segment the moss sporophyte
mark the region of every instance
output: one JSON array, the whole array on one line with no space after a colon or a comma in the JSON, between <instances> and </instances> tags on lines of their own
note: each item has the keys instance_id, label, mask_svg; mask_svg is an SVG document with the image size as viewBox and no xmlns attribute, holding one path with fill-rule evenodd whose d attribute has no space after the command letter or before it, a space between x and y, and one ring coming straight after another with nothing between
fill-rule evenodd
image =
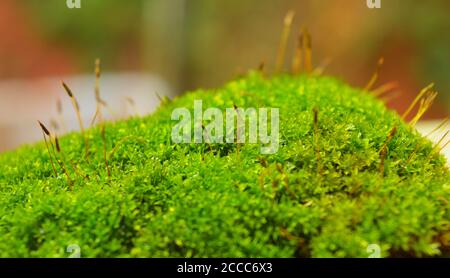
<instances>
[{"instance_id":1,"label":"moss sporophyte","mask_svg":"<svg viewBox=\"0 0 450 278\"><path fill-rule=\"evenodd\" d=\"M0 257L66 257L66 247L76 246L77 254L86 257L359 257L450 256L450 177L445 158L439 153L448 135L444 135L437 145L415 131L415 124L430 107L436 96L432 85L426 87L402 116L387 109L380 97L389 96L395 85L390 83L376 87L381 61L365 89L354 88L335 78L322 76L324 67L312 68L310 34L304 29L300 33L291 73L283 73L285 46L294 17L291 12L287 17L277 57L278 68L272 76L263 66L214 90L197 90L171 100L161 96L161 106L151 115L107 123L103 113L112 109L101 99L99 86L100 66L96 61L95 99L97 108L90 128L62 136L43 122L37 123L45 141L0 155ZM80 107L67 84L65 88L77 114ZM432 131L447 128L447 119Z\"/></svg>"}]
</instances>

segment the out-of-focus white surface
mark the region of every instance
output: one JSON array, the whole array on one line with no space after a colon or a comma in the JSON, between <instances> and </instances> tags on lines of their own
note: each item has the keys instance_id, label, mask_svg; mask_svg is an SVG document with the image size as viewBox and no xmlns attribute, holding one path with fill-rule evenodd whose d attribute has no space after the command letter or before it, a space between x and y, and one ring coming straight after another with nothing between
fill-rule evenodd
<instances>
[{"instance_id":1,"label":"out-of-focus white surface","mask_svg":"<svg viewBox=\"0 0 450 278\"><path fill-rule=\"evenodd\" d=\"M37 120L43 121L50 128L52 119L57 121L60 125L60 133L78 129L79 125L70 99L61 85L62 79L71 88L80 105L84 126L88 127L95 113L96 105L94 88L96 79L91 75L82 75L58 78L46 78L30 80L10 80L0 82L0 151L13 149L23 144L35 142L42 139L42 134L37 124ZM137 114L142 115L150 113L158 106L160 101L156 94L171 96L172 92L167 83L157 76L131 73L124 73L120 74L105 74L101 76L100 93L102 98L108 105L109 109L103 109L103 115L110 120L129 117ZM57 112L57 104L59 98L61 100L65 127L62 126L61 118ZM126 99L131 98L135 105Z\"/></svg>"},{"instance_id":2,"label":"out-of-focus white surface","mask_svg":"<svg viewBox=\"0 0 450 278\"><path fill-rule=\"evenodd\" d=\"M430 121L421 121L417 123L416 127L419 132L423 135L426 136L443 122L443 120L432 120ZM428 137L431 141L435 143L439 141L445 134L449 129L449 125L448 123L440 129L435 132ZM447 159L447 164L450 164L450 144L449 144L440 152L445 155ZM450 138L450 136L448 136L442 140L441 146L442 145L444 145Z\"/></svg>"}]
</instances>

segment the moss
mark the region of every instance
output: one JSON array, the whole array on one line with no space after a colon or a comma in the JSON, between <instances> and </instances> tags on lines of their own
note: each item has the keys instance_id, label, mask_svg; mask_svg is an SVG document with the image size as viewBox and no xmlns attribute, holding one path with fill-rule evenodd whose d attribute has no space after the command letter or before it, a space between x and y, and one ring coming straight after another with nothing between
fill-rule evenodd
<instances>
[{"instance_id":1,"label":"moss","mask_svg":"<svg viewBox=\"0 0 450 278\"><path fill-rule=\"evenodd\" d=\"M449 256L450 184L449 174L444 157L432 153L433 145L400 119L398 115L386 109L383 103L364 91L352 88L333 78L282 75L267 79L255 72L215 90L198 90L166 103L150 116L106 124L107 150L117 149L109 160L111 175L109 179L104 164L101 130L98 126L87 130L92 154L89 161L83 158L84 142L79 133L68 134L59 140L66 159L78 164L79 171L89 175L89 180L77 177L69 166L69 171L74 182L72 192L61 170L58 179L54 176L44 143L24 147L0 156L0 257L66 257L65 248L72 244L79 244L82 257L290 257L298 256L327 257L369 257L366 251L368 244L379 244L383 256ZM202 99L204 109L208 107L229 108L235 104L240 107L278 107L280 111L280 147L278 153L262 156L256 144L172 144L170 137L172 127L171 112L178 107L193 109L194 99ZM380 151L393 125L398 125L398 131L388 144L383 176L380 172ZM313 107L318 107L318 140L315 146L313 115ZM411 161L406 161L419 143L421 147ZM320 161L317 160L316 149L320 149Z\"/></svg>"}]
</instances>

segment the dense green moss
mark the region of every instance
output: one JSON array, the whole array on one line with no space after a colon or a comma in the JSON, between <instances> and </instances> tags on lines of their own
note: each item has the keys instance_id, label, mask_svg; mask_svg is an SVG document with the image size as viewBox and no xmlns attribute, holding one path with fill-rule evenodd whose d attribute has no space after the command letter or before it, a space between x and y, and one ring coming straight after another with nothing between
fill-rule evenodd
<instances>
[{"instance_id":1,"label":"dense green moss","mask_svg":"<svg viewBox=\"0 0 450 278\"><path fill-rule=\"evenodd\" d=\"M366 247L370 244L379 244L383 256L449 256L450 194L449 174L444 157L432 153L432 144L371 95L328 77L282 76L266 79L254 72L217 90L201 90L190 93L162 106L151 116L108 124L106 130L108 149L118 147L110 161L112 176L108 180L102 157L102 143L99 127L88 131L92 154L89 163L83 159L84 145L79 133L74 133L60 139L66 161L79 162L78 170L91 176L89 181L77 177L71 192L62 171L58 178L53 177L51 165L44 144L23 147L0 157L0 257L66 257L65 248L71 244L79 244L82 257L231 257L285 257L302 256L325 257L367 257ZM171 113L176 106L192 108L194 99L202 99L204 107L230 108L235 103L240 107L280 107L280 148L276 154L261 156L258 145L244 144L238 147L233 144L172 144L170 136L172 127ZM379 173L380 151L388 133L397 122L399 130L388 145L384 177ZM319 109L319 132L320 162L318 162L314 141L313 106ZM405 162L419 143L420 149L410 163Z\"/></svg>"}]
</instances>

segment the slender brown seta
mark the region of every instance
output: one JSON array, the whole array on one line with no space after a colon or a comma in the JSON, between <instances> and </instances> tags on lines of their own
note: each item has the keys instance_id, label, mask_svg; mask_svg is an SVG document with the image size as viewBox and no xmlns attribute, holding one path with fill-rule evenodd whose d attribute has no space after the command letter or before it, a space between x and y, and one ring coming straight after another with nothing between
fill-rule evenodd
<instances>
[{"instance_id":1,"label":"slender brown seta","mask_svg":"<svg viewBox=\"0 0 450 278\"><path fill-rule=\"evenodd\" d=\"M405 120L412 110L425 94L429 91L434 87L434 83L431 83L426 87L422 89L408 108L402 115L402 119Z\"/></svg>"},{"instance_id":2,"label":"slender brown seta","mask_svg":"<svg viewBox=\"0 0 450 278\"><path fill-rule=\"evenodd\" d=\"M98 57L95 61L95 68L96 86L96 98L99 99L100 99L99 88L99 83L101 75L101 61Z\"/></svg>"},{"instance_id":3,"label":"slender brown seta","mask_svg":"<svg viewBox=\"0 0 450 278\"><path fill-rule=\"evenodd\" d=\"M331 58L326 58L320 65L313 70L311 74L315 76L319 76L323 74L323 73L330 64L332 60Z\"/></svg>"},{"instance_id":4,"label":"slender brown seta","mask_svg":"<svg viewBox=\"0 0 450 278\"><path fill-rule=\"evenodd\" d=\"M55 134L55 143L58 154L59 152L60 154L61 150L58 138Z\"/></svg>"},{"instance_id":5,"label":"slender brown seta","mask_svg":"<svg viewBox=\"0 0 450 278\"><path fill-rule=\"evenodd\" d=\"M78 102L70 89L63 81L62 84L66 92L70 98L71 100L76 113L80 128L82 136L84 140L85 144L85 153L87 159L89 156L89 142L87 137L85 133L84 126L81 116L80 108Z\"/></svg>"},{"instance_id":6,"label":"slender brown seta","mask_svg":"<svg viewBox=\"0 0 450 278\"><path fill-rule=\"evenodd\" d=\"M299 246L304 244L304 239L297 237L293 235L285 228L280 228L280 234L282 237L288 239L286 240L297 242L297 243Z\"/></svg>"},{"instance_id":7,"label":"slender brown seta","mask_svg":"<svg viewBox=\"0 0 450 278\"><path fill-rule=\"evenodd\" d=\"M108 157L109 157L110 161L111 160L116 152L121 146L123 143L132 139L133 139L140 142L144 144L146 143L146 140L142 137L130 136L126 136L122 138L119 141L110 152Z\"/></svg>"},{"instance_id":8,"label":"slender brown seta","mask_svg":"<svg viewBox=\"0 0 450 278\"><path fill-rule=\"evenodd\" d=\"M297 45L292 62L292 72L295 76L295 74L299 74L303 67L304 71L307 73L314 73L318 75L322 74L323 70L329 64L329 60L328 58L322 68L319 68L313 71L312 56L312 41L311 36L307 28L303 27L299 35L298 34Z\"/></svg>"},{"instance_id":9,"label":"slender brown seta","mask_svg":"<svg viewBox=\"0 0 450 278\"><path fill-rule=\"evenodd\" d=\"M258 160L263 167L266 168L268 167L268 163L266 159L263 157L259 157Z\"/></svg>"},{"instance_id":10,"label":"slender brown seta","mask_svg":"<svg viewBox=\"0 0 450 278\"><path fill-rule=\"evenodd\" d=\"M48 130L45 126L45 125L38 121L38 123L42 131L43 136L44 140L47 150L51 163L52 168L56 178L57 176L58 178L58 172L57 174L56 168L54 164L53 158L51 154L47 139L47 136L50 136L50 132Z\"/></svg>"},{"instance_id":11,"label":"slender brown seta","mask_svg":"<svg viewBox=\"0 0 450 278\"><path fill-rule=\"evenodd\" d=\"M263 171L261 171L261 173L258 178L258 180L261 190L264 191L265 178L267 174L266 173L268 169L263 169Z\"/></svg>"},{"instance_id":12,"label":"slender brown seta","mask_svg":"<svg viewBox=\"0 0 450 278\"><path fill-rule=\"evenodd\" d=\"M439 130L446 125L449 119L448 118L448 117L446 118L432 130L427 134L426 133L425 137L428 137L435 133L435 132ZM405 164L405 165L409 164L409 163L416 154L421 146L424 144L422 143L426 140L423 140L418 143L413 151L409 156ZM444 144L444 145L441 149L441 150L445 148L446 144ZM440 150L439 151L440 153Z\"/></svg>"},{"instance_id":13,"label":"slender brown seta","mask_svg":"<svg viewBox=\"0 0 450 278\"><path fill-rule=\"evenodd\" d=\"M394 89L398 88L398 83L396 82L390 82L383 85L382 85L376 89L375 89L371 92L374 96L378 97L384 94L393 90Z\"/></svg>"},{"instance_id":14,"label":"slender brown seta","mask_svg":"<svg viewBox=\"0 0 450 278\"><path fill-rule=\"evenodd\" d=\"M415 125L428 110L433 105L434 101L438 94L437 92L429 91L428 92L421 100L420 103L419 108L415 117L411 120L409 124L414 127Z\"/></svg>"},{"instance_id":15,"label":"slender brown seta","mask_svg":"<svg viewBox=\"0 0 450 278\"><path fill-rule=\"evenodd\" d=\"M240 114L239 113L238 106L234 103L233 102L233 107L236 113L237 118L236 125L236 140L237 148L236 148L238 156L240 156L240 147L239 140L241 136L240 128L239 123L241 123L245 125L245 122L242 123L242 119ZM245 137L245 134L244 135Z\"/></svg>"},{"instance_id":16,"label":"slender brown seta","mask_svg":"<svg viewBox=\"0 0 450 278\"><path fill-rule=\"evenodd\" d=\"M48 145L47 136L49 137L50 145L53 152L54 158L66 176L69 185L69 189L72 190L72 182L70 177L65 166L65 164L63 158L61 163L58 158L56 152L55 154L55 149L53 145L52 139L54 138L57 152L62 156L61 151L61 150L58 138L56 135L54 137L44 124L39 121L38 122L43 132L44 140L51 160L52 166L53 169L56 176L58 176L53 160L53 156L51 154L50 149Z\"/></svg>"},{"instance_id":17,"label":"slender brown seta","mask_svg":"<svg viewBox=\"0 0 450 278\"><path fill-rule=\"evenodd\" d=\"M77 167L78 166L70 161L69 162L70 164L75 173L75 174L79 176L87 181L89 181L89 176L81 174L78 170Z\"/></svg>"},{"instance_id":18,"label":"slender brown seta","mask_svg":"<svg viewBox=\"0 0 450 278\"><path fill-rule=\"evenodd\" d=\"M50 119L50 124L52 128L53 129L57 131L59 131L60 127L58 123L55 119L51 118L53 119Z\"/></svg>"},{"instance_id":19,"label":"slender brown seta","mask_svg":"<svg viewBox=\"0 0 450 278\"><path fill-rule=\"evenodd\" d=\"M50 136L50 132L49 131L46 127L42 122L38 121L39 124L44 133L48 136Z\"/></svg>"},{"instance_id":20,"label":"slender brown seta","mask_svg":"<svg viewBox=\"0 0 450 278\"><path fill-rule=\"evenodd\" d=\"M211 137L210 139L209 134L206 133L206 128L202 123L202 129L204 134L208 135L206 139L207 139L208 143L207 144L209 148L209 149L212 153L213 150L211 144L208 142L212 142Z\"/></svg>"},{"instance_id":21,"label":"slender brown seta","mask_svg":"<svg viewBox=\"0 0 450 278\"><path fill-rule=\"evenodd\" d=\"M91 121L90 126L94 126L97 119L98 116L99 118L100 109L97 105L95 113Z\"/></svg>"},{"instance_id":22,"label":"slender brown seta","mask_svg":"<svg viewBox=\"0 0 450 278\"><path fill-rule=\"evenodd\" d=\"M61 100L62 99L58 98L57 103L57 112L60 116L63 112L63 109Z\"/></svg>"},{"instance_id":23,"label":"slender brown seta","mask_svg":"<svg viewBox=\"0 0 450 278\"><path fill-rule=\"evenodd\" d=\"M96 107L96 111L93 118L91 122L91 126L94 125L97 118L99 119L99 122L103 122L102 106L104 102L101 98L100 91L100 87L101 67L101 61L98 57L95 62L95 85L94 92L95 90Z\"/></svg>"},{"instance_id":24,"label":"slender brown seta","mask_svg":"<svg viewBox=\"0 0 450 278\"><path fill-rule=\"evenodd\" d=\"M443 127L448 123L449 119L447 116L441 123L428 133L425 137L429 137L430 136L434 133L439 130Z\"/></svg>"},{"instance_id":25,"label":"slender brown seta","mask_svg":"<svg viewBox=\"0 0 450 278\"><path fill-rule=\"evenodd\" d=\"M284 19L284 27L281 35L280 42L277 54L276 62L275 67L275 72L277 73L281 72L282 69L285 61L285 56L287 44L289 37L293 20L295 15L294 11L290 10L286 15Z\"/></svg>"},{"instance_id":26,"label":"slender brown seta","mask_svg":"<svg viewBox=\"0 0 450 278\"><path fill-rule=\"evenodd\" d=\"M292 73L295 75L300 73L301 69L303 50L303 33L300 33L298 36L297 40L297 44L292 62Z\"/></svg>"},{"instance_id":27,"label":"slender brown seta","mask_svg":"<svg viewBox=\"0 0 450 278\"><path fill-rule=\"evenodd\" d=\"M63 82L62 83L62 84L66 92L70 98L73 98L73 94L70 88Z\"/></svg>"},{"instance_id":28,"label":"slender brown seta","mask_svg":"<svg viewBox=\"0 0 450 278\"><path fill-rule=\"evenodd\" d=\"M438 142L436 142L432 152L440 152L441 149L445 148L445 147L448 143L449 142L445 143L441 148L441 145L444 140L448 135L450 132L450 130L449 130L445 132Z\"/></svg>"},{"instance_id":29,"label":"slender brown seta","mask_svg":"<svg viewBox=\"0 0 450 278\"><path fill-rule=\"evenodd\" d=\"M386 104L387 103L388 103L393 100L399 97L400 95L401 94L397 91L396 91L392 93L391 93L388 95L380 98L381 101Z\"/></svg>"},{"instance_id":30,"label":"slender brown seta","mask_svg":"<svg viewBox=\"0 0 450 278\"><path fill-rule=\"evenodd\" d=\"M441 145L444 140L448 135L450 132L450 130L447 130L444 134L440 139L439 141L434 144L433 148L427 157L428 160L431 159L432 156L436 154L438 154L449 144L450 140L449 140L441 146Z\"/></svg>"},{"instance_id":31,"label":"slender brown seta","mask_svg":"<svg viewBox=\"0 0 450 278\"><path fill-rule=\"evenodd\" d=\"M170 102L170 98L164 95L162 96L157 92L155 92L155 94L160 102L161 105L164 105Z\"/></svg>"},{"instance_id":32,"label":"slender brown seta","mask_svg":"<svg viewBox=\"0 0 450 278\"><path fill-rule=\"evenodd\" d=\"M56 160L58 164L63 171L66 176L69 186L69 188L72 192L73 188L73 184L69 174L67 170L67 168L64 157L62 153L58 137L56 134L54 137L54 139L57 152L60 156L60 161L57 157L57 155L55 152L54 154L56 158Z\"/></svg>"},{"instance_id":33,"label":"slender brown seta","mask_svg":"<svg viewBox=\"0 0 450 278\"><path fill-rule=\"evenodd\" d=\"M265 61L261 61L259 65L258 64L258 69L257 69L263 76L264 74L266 64Z\"/></svg>"},{"instance_id":34,"label":"slender brown seta","mask_svg":"<svg viewBox=\"0 0 450 278\"><path fill-rule=\"evenodd\" d=\"M373 87L377 81L378 80L382 65L384 64L384 59L382 56L378 61L376 69L371 78L367 84L364 89L366 91L370 91Z\"/></svg>"},{"instance_id":35,"label":"slender brown seta","mask_svg":"<svg viewBox=\"0 0 450 278\"><path fill-rule=\"evenodd\" d=\"M405 165L408 165L412 159L416 154L419 149L422 145L422 143L418 143L413 151L413 153L412 151L405 163Z\"/></svg>"},{"instance_id":36,"label":"slender brown seta","mask_svg":"<svg viewBox=\"0 0 450 278\"><path fill-rule=\"evenodd\" d=\"M140 115L140 114L137 108L136 103L132 97L126 97L125 99L130 106L132 107L133 111L136 115Z\"/></svg>"},{"instance_id":37,"label":"slender brown seta","mask_svg":"<svg viewBox=\"0 0 450 278\"><path fill-rule=\"evenodd\" d=\"M318 173L321 174L322 172L321 158L320 154L319 137L319 111L317 107L314 107L313 110L313 115L314 135L314 143L316 156L318 168Z\"/></svg>"},{"instance_id":38,"label":"slender brown seta","mask_svg":"<svg viewBox=\"0 0 450 278\"><path fill-rule=\"evenodd\" d=\"M63 106L60 98L58 98L56 105L58 117L59 123L60 121L60 126L62 127L63 131L65 131L67 130L63 114Z\"/></svg>"},{"instance_id":39,"label":"slender brown seta","mask_svg":"<svg viewBox=\"0 0 450 278\"><path fill-rule=\"evenodd\" d=\"M439 152L446 148L449 144L450 142L450 140L449 140L444 144L442 146L438 151Z\"/></svg>"},{"instance_id":40,"label":"slender brown seta","mask_svg":"<svg viewBox=\"0 0 450 278\"><path fill-rule=\"evenodd\" d=\"M397 132L398 131L398 127L396 123L391 129L388 134L384 143L380 151L380 163L379 170L381 175L384 176L385 162L385 160L387 156L387 146L389 143L393 138Z\"/></svg>"},{"instance_id":41,"label":"slender brown seta","mask_svg":"<svg viewBox=\"0 0 450 278\"><path fill-rule=\"evenodd\" d=\"M305 27L303 30L303 42L304 62L304 68L306 73L311 73L313 69L312 60L312 41L311 36L309 32Z\"/></svg>"},{"instance_id":42,"label":"slender brown seta","mask_svg":"<svg viewBox=\"0 0 450 278\"><path fill-rule=\"evenodd\" d=\"M101 135L103 143L103 153L105 164L105 165L109 179L111 176L111 174L108 161L107 152L107 144L106 137L105 126L104 122L101 126Z\"/></svg>"}]
</instances>

